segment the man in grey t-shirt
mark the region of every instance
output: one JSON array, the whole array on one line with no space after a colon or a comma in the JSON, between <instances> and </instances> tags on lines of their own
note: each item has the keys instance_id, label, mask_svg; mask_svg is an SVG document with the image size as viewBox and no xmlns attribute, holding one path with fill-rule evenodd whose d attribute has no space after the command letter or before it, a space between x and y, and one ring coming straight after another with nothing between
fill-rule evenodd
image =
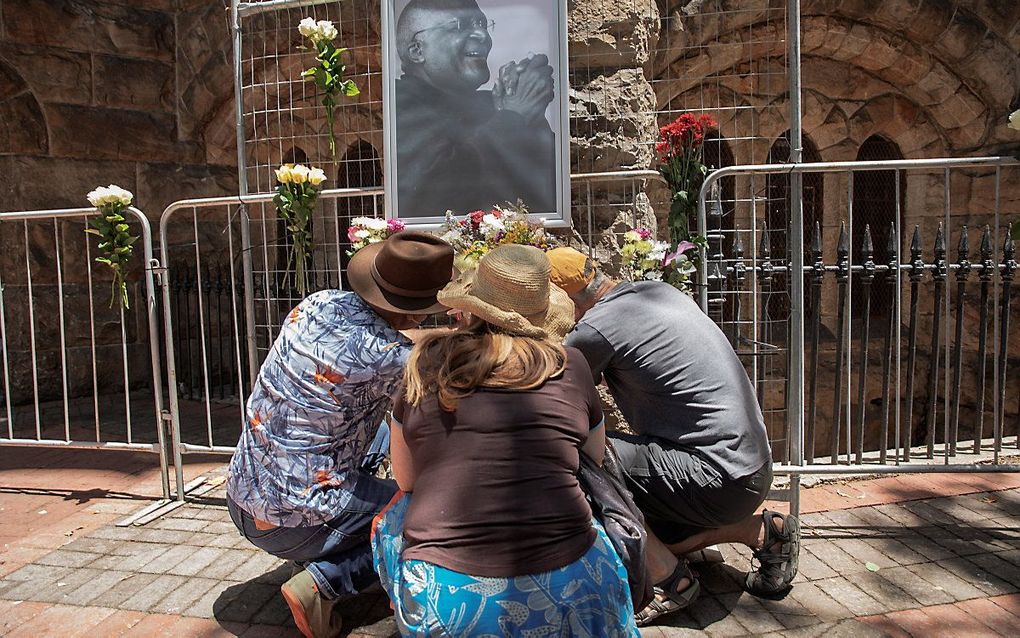
<instances>
[{"instance_id":1,"label":"man in grey t-shirt","mask_svg":"<svg viewBox=\"0 0 1020 638\"><path fill-rule=\"evenodd\" d=\"M742 542L752 549L761 567L747 576L747 591L768 597L786 592L796 572L799 528L796 518L769 511L756 515L772 483L772 458L764 422L750 379L723 333L689 296L662 282L618 282L604 277L585 256L570 248L550 250L553 282L568 292L575 304L578 323L565 342L583 352L597 381L604 379L618 407L637 435L611 435L636 501L644 513L649 534L648 569L656 587L656 600L638 614L639 625L689 605L698 594L698 582L682 556L717 543Z\"/></svg>"}]
</instances>

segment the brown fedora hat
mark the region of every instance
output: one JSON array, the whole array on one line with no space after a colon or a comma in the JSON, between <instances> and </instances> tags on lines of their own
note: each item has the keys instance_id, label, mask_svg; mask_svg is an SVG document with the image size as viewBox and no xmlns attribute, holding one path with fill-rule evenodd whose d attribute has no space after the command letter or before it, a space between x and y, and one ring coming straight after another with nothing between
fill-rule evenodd
<instances>
[{"instance_id":1,"label":"brown fedora hat","mask_svg":"<svg viewBox=\"0 0 1020 638\"><path fill-rule=\"evenodd\" d=\"M436 295L454 276L453 262L454 252L452 246L443 240L425 232L405 231L390 236L387 240L369 245L355 253L348 266L348 280L352 290L373 306L401 314L430 314L444 310L444 306L437 301Z\"/></svg>"}]
</instances>

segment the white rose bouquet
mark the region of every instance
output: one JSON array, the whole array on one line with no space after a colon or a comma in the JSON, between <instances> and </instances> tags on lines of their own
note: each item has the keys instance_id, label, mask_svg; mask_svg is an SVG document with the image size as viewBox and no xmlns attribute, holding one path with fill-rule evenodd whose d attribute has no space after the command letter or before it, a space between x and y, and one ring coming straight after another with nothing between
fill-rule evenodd
<instances>
[{"instance_id":1,"label":"white rose bouquet","mask_svg":"<svg viewBox=\"0 0 1020 638\"><path fill-rule=\"evenodd\" d=\"M313 249L312 234L312 220L316 203L323 183L327 180L325 173L321 169L300 165L285 164L276 170L278 185L273 201L279 216L285 223L290 240L290 249L289 262L294 264L295 285L300 296L304 297L309 289L305 269Z\"/></svg>"},{"instance_id":2,"label":"white rose bouquet","mask_svg":"<svg viewBox=\"0 0 1020 638\"><path fill-rule=\"evenodd\" d=\"M393 234L405 230L405 223L396 219L384 219L364 217L358 217L351 220L347 233L348 238L352 245L352 249L346 253L351 257L359 250L369 245L383 241Z\"/></svg>"},{"instance_id":3,"label":"white rose bouquet","mask_svg":"<svg viewBox=\"0 0 1020 638\"><path fill-rule=\"evenodd\" d=\"M97 208L99 215L90 220L92 228L85 229L87 233L100 237L99 249L102 253L95 261L109 266L114 273L110 307L119 299L125 309L130 307L126 283L126 268L133 254L133 246L139 237L131 235L123 213L133 202L133 193L114 185L99 187L87 194L87 198L91 205Z\"/></svg>"},{"instance_id":4,"label":"white rose bouquet","mask_svg":"<svg viewBox=\"0 0 1020 638\"><path fill-rule=\"evenodd\" d=\"M317 65L304 71L302 77L315 83L322 93L322 103L326 111L330 154L335 160L336 154L336 146L334 130L334 110L339 96L352 97L359 95L360 91L353 80L345 79L346 65L341 60L342 56L348 49L335 46L334 41L339 33L331 21L316 21L308 16L299 23L298 31L312 44L311 49L316 51Z\"/></svg>"}]
</instances>

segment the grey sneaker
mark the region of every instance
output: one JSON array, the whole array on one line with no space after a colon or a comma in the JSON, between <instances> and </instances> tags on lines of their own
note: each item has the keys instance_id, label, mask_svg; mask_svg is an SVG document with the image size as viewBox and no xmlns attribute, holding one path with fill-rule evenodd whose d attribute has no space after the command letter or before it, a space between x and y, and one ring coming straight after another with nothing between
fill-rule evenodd
<instances>
[{"instance_id":1,"label":"grey sneaker","mask_svg":"<svg viewBox=\"0 0 1020 638\"><path fill-rule=\"evenodd\" d=\"M756 596L768 598L782 595L789 591L792 582L798 571L800 535L798 518L791 516L785 516L777 512L765 510L762 515L764 523L764 540L762 548L752 552L760 567L747 575L745 586L747 591ZM783 529L781 532L775 522L776 517L783 521ZM772 550L776 544L780 545L777 551Z\"/></svg>"},{"instance_id":2,"label":"grey sneaker","mask_svg":"<svg viewBox=\"0 0 1020 638\"><path fill-rule=\"evenodd\" d=\"M303 569L281 586L281 592L292 614L296 626L305 638L333 638L341 634L342 620L339 615L332 612L337 601L327 600L321 596L311 574Z\"/></svg>"}]
</instances>

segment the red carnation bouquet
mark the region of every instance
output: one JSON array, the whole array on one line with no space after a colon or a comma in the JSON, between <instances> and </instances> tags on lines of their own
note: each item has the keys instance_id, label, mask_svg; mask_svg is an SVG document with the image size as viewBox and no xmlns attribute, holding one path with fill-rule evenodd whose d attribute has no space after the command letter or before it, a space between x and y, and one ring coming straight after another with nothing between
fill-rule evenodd
<instances>
[{"instance_id":1,"label":"red carnation bouquet","mask_svg":"<svg viewBox=\"0 0 1020 638\"><path fill-rule=\"evenodd\" d=\"M659 170L669 186L672 196L668 222L670 230L672 249L676 249L680 242L691 241L690 219L696 212L699 192L708 170L703 163L703 149L706 132L718 125L710 115L696 116L690 113L684 113L671 123L661 127L656 148L660 161Z\"/></svg>"}]
</instances>

